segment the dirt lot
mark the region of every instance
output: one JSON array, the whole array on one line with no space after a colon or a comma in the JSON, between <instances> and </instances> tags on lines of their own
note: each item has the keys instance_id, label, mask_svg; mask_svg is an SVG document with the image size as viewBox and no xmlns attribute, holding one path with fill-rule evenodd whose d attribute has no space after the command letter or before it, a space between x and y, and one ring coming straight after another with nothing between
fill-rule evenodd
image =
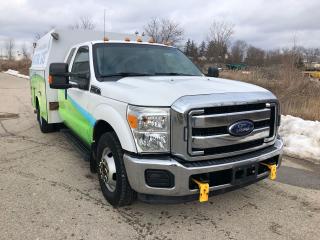
<instances>
[{"instance_id":1,"label":"dirt lot","mask_svg":"<svg viewBox=\"0 0 320 240\"><path fill-rule=\"evenodd\" d=\"M96 175L90 173L88 163L64 135L60 132L45 135L40 133L31 107L28 80L20 79L0 73L0 218L0 239L195 239L320 239L320 167L301 160L285 159L277 181L266 180L239 190L210 198L209 202L202 204L196 202L174 205L154 205L138 202L129 207L114 209L104 199L100 191Z\"/></svg>"}]
</instances>

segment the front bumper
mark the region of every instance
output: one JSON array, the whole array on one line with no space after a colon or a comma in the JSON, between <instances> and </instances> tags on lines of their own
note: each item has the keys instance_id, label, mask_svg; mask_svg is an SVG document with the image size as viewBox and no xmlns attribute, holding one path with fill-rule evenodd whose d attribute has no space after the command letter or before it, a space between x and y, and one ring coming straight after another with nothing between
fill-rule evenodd
<instances>
[{"instance_id":1,"label":"front bumper","mask_svg":"<svg viewBox=\"0 0 320 240\"><path fill-rule=\"evenodd\" d=\"M283 149L283 143L281 139L277 139L273 145L264 149L243 155L228 158L205 161L191 162L181 162L172 157L169 157L162 159L155 156L151 158L142 158L138 156L132 156L128 154L124 154L124 161L127 172L128 179L131 186L136 192L151 195L174 196L185 196L197 194L200 190L196 189L190 188L190 176L201 174L205 174L230 169L236 169L248 165L266 161L270 159L276 159L277 167L280 167ZM166 170L172 173L174 177L174 187L170 188L161 188L151 187L146 184L145 175L145 171L149 169ZM220 185L210 186L210 192L217 190L223 190L234 189L237 185L241 186L244 182L235 181ZM260 174L256 174L254 179L250 178L251 183L267 177L270 173L267 171Z\"/></svg>"}]
</instances>

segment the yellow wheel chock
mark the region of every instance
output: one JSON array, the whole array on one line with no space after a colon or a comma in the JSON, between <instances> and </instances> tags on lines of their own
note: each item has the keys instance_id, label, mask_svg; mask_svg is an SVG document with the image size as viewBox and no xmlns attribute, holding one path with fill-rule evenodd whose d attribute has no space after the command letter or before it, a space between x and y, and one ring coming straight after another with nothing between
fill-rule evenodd
<instances>
[{"instance_id":1,"label":"yellow wheel chock","mask_svg":"<svg viewBox=\"0 0 320 240\"><path fill-rule=\"evenodd\" d=\"M208 183L204 183L192 178L193 181L198 185L199 189L199 202L204 202L208 201L209 193L209 185Z\"/></svg>"},{"instance_id":2,"label":"yellow wheel chock","mask_svg":"<svg viewBox=\"0 0 320 240\"><path fill-rule=\"evenodd\" d=\"M261 163L262 165L267 166L270 170L269 178L272 180L275 180L277 175L277 169L276 164L271 164Z\"/></svg>"}]
</instances>

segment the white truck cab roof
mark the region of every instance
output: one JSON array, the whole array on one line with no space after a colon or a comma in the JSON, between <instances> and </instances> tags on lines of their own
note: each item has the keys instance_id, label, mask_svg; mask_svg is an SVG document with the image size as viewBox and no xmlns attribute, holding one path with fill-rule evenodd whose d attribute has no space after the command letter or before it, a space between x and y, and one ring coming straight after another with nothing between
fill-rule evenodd
<instances>
[{"instance_id":1,"label":"white truck cab roof","mask_svg":"<svg viewBox=\"0 0 320 240\"><path fill-rule=\"evenodd\" d=\"M140 37L133 34L118 33L110 32L105 33L100 31L83 30L79 30L61 29L57 28L50 31L40 39L37 41L32 60L32 64L31 69L44 70L48 71L50 63L55 62L63 62L64 59L71 47L76 46L88 44L103 43L103 42L108 43L129 43L150 44L147 37ZM108 41L103 41L104 37L108 38ZM143 42L137 42L138 37ZM163 45L161 44L157 44L153 43L156 45Z\"/></svg>"}]
</instances>

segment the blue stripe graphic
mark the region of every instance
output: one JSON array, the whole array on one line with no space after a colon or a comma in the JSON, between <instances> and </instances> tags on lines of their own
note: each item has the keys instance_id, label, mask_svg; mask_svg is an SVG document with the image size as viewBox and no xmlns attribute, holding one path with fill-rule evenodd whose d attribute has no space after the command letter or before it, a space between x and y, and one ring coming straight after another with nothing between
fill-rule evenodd
<instances>
[{"instance_id":1,"label":"blue stripe graphic","mask_svg":"<svg viewBox=\"0 0 320 240\"><path fill-rule=\"evenodd\" d=\"M80 113L90 124L91 126L95 126L94 125L96 121L94 117L88 112L83 108L75 101L68 95L68 101L69 99L71 103Z\"/></svg>"}]
</instances>

